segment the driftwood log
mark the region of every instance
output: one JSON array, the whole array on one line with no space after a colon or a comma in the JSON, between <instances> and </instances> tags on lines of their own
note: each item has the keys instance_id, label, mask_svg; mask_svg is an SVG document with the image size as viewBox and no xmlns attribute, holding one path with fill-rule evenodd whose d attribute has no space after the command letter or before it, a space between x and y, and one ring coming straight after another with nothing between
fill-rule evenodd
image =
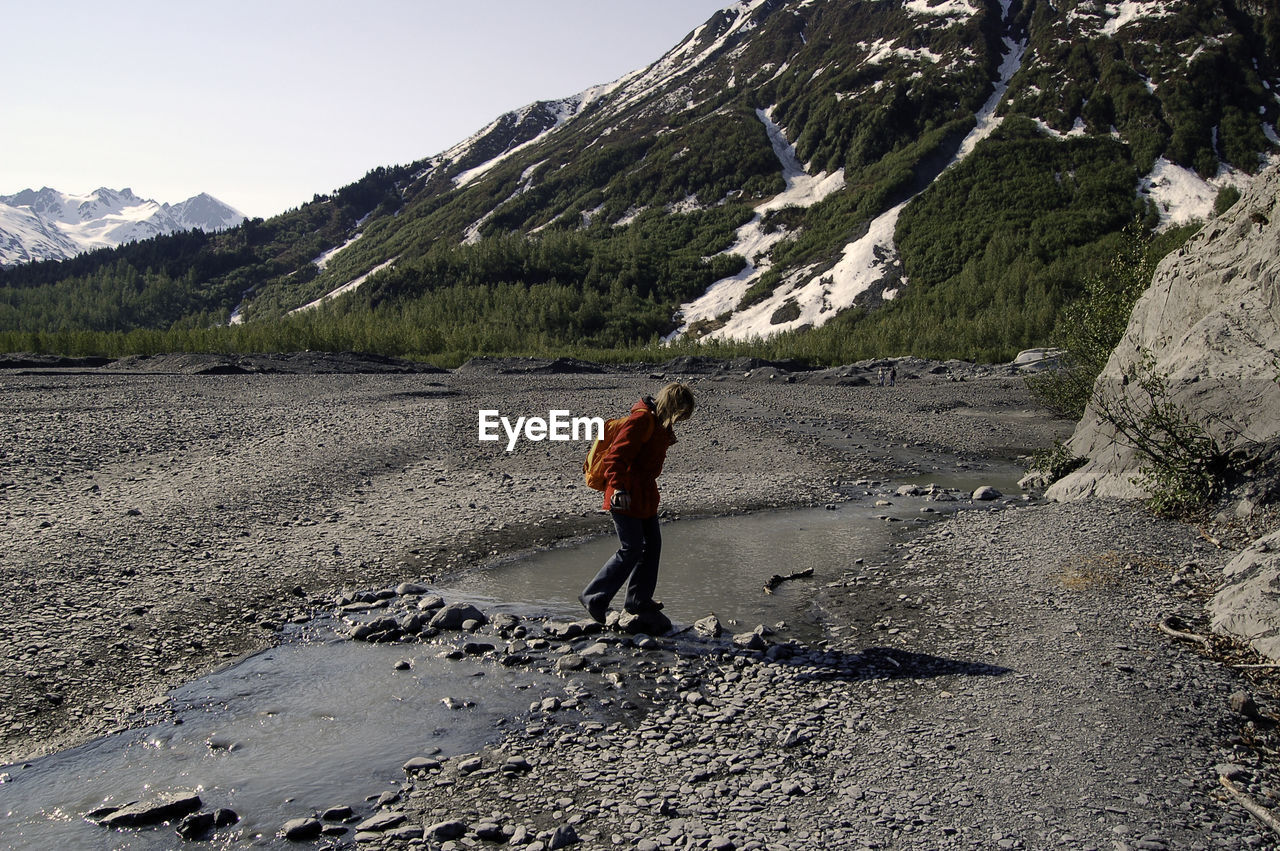
<instances>
[{"instance_id":1,"label":"driftwood log","mask_svg":"<svg viewBox=\"0 0 1280 851\"><path fill-rule=\"evenodd\" d=\"M1273 811L1258 802L1235 786L1231 780L1224 776L1220 776L1220 782L1236 801L1240 803L1255 819L1272 830L1275 834L1280 835L1280 823Z\"/></svg>"},{"instance_id":2,"label":"driftwood log","mask_svg":"<svg viewBox=\"0 0 1280 851\"><path fill-rule=\"evenodd\" d=\"M766 582L763 589L765 593L772 594L774 589L786 581L812 576L814 572L814 568L807 568L787 575L782 575L776 574L770 577Z\"/></svg>"},{"instance_id":3,"label":"driftwood log","mask_svg":"<svg viewBox=\"0 0 1280 851\"><path fill-rule=\"evenodd\" d=\"M1177 639L1194 643L1198 643L1207 649L1212 649L1212 646L1208 638L1181 630L1175 627L1181 623L1173 616L1167 616L1161 620L1158 627L1160 631Z\"/></svg>"}]
</instances>

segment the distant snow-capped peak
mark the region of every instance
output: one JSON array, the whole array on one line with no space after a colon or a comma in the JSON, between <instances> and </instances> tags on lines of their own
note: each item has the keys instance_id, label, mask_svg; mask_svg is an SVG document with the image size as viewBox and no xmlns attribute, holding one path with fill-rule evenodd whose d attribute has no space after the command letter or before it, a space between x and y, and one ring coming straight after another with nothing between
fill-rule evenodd
<instances>
[{"instance_id":1,"label":"distant snow-capped peak","mask_svg":"<svg viewBox=\"0 0 1280 851\"><path fill-rule=\"evenodd\" d=\"M0 265L15 265L29 262L66 259L83 252L189 229L212 231L236 226L246 218L243 214L204 192L174 205L137 197L130 188L118 190L103 187L82 196L44 187L39 190L27 189L13 195L0 196Z\"/></svg>"}]
</instances>

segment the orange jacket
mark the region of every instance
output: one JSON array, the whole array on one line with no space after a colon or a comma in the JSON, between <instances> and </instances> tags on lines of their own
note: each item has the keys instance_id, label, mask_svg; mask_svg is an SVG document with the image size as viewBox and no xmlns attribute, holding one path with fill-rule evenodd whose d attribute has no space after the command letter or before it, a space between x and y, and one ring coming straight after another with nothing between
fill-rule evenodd
<instances>
[{"instance_id":1,"label":"orange jacket","mask_svg":"<svg viewBox=\"0 0 1280 851\"><path fill-rule=\"evenodd\" d=\"M667 448L677 441L673 430L658 423L651 399L642 399L635 403L627 420L618 431L604 459L603 468L607 482L603 505L604 510L610 510L614 490L625 490L631 497L631 507L618 513L639 518L656 516L660 497L656 482L662 470Z\"/></svg>"}]
</instances>

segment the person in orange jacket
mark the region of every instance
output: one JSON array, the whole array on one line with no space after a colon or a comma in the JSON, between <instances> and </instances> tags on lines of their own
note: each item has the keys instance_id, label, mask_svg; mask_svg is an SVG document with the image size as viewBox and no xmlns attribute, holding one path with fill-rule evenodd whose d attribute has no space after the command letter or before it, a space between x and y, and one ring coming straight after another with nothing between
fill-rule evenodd
<instances>
[{"instance_id":1,"label":"person in orange jacket","mask_svg":"<svg viewBox=\"0 0 1280 851\"><path fill-rule=\"evenodd\" d=\"M690 417L695 409L694 395L687 385L675 382L664 387L655 398L647 397L638 401L610 445L603 462L606 481L603 509L610 511L621 546L579 595L579 600L593 619L603 623L611 601L625 582L627 586L624 609L631 614L660 611L662 604L654 600L661 549L661 536L657 513L660 496L656 482L662 470L668 447L677 441L672 425Z\"/></svg>"}]
</instances>

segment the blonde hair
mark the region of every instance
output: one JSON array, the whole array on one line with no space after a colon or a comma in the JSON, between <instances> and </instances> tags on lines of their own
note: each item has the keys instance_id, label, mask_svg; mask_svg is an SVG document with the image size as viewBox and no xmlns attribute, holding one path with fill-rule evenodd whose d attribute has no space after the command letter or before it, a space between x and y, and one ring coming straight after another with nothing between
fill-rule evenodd
<instances>
[{"instance_id":1,"label":"blonde hair","mask_svg":"<svg viewBox=\"0 0 1280 851\"><path fill-rule=\"evenodd\" d=\"M655 407L658 420L665 426L670 426L676 422L690 418L695 408L695 401L691 389L685 384L678 382L674 382L667 385L660 390L655 399Z\"/></svg>"}]
</instances>

